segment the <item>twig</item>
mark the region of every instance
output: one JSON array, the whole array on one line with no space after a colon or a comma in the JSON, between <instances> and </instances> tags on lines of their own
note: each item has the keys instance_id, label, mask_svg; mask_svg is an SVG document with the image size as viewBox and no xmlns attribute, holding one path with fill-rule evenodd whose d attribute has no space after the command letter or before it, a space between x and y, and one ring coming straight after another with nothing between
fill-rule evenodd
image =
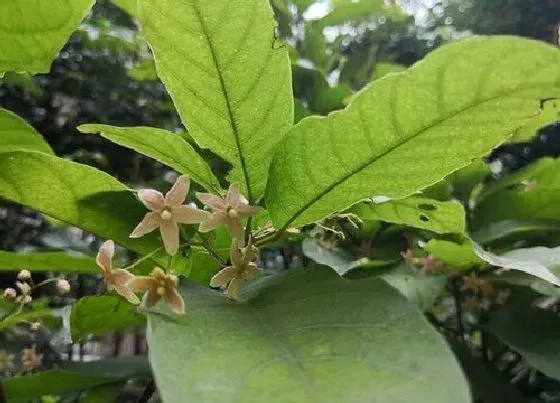
<instances>
[{"instance_id":1,"label":"twig","mask_svg":"<svg viewBox=\"0 0 560 403\"><path fill-rule=\"evenodd\" d=\"M460 288L458 283L458 279L452 279L451 282L452 291L455 307L457 326L460 340L461 339L464 343L465 339L465 330L462 315L463 317L461 302L461 297Z\"/></svg>"}]
</instances>

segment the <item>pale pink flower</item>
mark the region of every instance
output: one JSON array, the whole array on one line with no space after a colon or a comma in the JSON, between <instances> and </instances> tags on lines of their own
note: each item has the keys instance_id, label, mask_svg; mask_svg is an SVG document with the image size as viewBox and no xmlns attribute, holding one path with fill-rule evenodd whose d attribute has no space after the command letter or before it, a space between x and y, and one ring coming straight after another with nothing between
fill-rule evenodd
<instances>
[{"instance_id":1,"label":"pale pink flower","mask_svg":"<svg viewBox=\"0 0 560 403\"><path fill-rule=\"evenodd\" d=\"M13 368L14 355L12 354L8 354L7 350L2 349L4 350L0 350L0 371L5 371L10 369Z\"/></svg>"},{"instance_id":2,"label":"pale pink flower","mask_svg":"<svg viewBox=\"0 0 560 403\"><path fill-rule=\"evenodd\" d=\"M252 245L250 238L247 247L240 249L237 239L233 239L230 252L231 266L226 267L212 277L210 284L213 287L220 287L228 285L227 292L228 297L232 298L236 297L242 284L246 281L256 276L260 271L255 262L257 257L257 248Z\"/></svg>"},{"instance_id":3,"label":"pale pink flower","mask_svg":"<svg viewBox=\"0 0 560 403\"><path fill-rule=\"evenodd\" d=\"M199 231L203 233L208 232L218 227L223 224L227 225L228 230L234 239L238 239L239 243L245 245L245 235L241 219L250 217L258 213L262 208L249 205L248 200L240 193L239 184L232 184L229 188L225 199L209 193L197 193L197 197L212 213L210 219L200 223Z\"/></svg>"},{"instance_id":4,"label":"pale pink flower","mask_svg":"<svg viewBox=\"0 0 560 403\"><path fill-rule=\"evenodd\" d=\"M27 348L22 350L21 358L22 364L24 371L32 371L40 367L42 363L43 354L37 354L34 346L31 348Z\"/></svg>"},{"instance_id":5,"label":"pale pink flower","mask_svg":"<svg viewBox=\"0 0 560 403\"><path fill-rule=\"evenodd\" d=\"M14 300L16 298L17 294L16 290L14 288L8 287L10 288L6 288L3 292L3 299L10 301Z\"/></svg>"},{"instance_id":6,"label":"pale pink flower","mask_svg":"<svg viewBox=\"0 0 560 403\"><path fill-rule=\"evenodd\" d=\"M177 290L178 281L176 276L170 274L166 274L160 267L155 267L149 276L137 276L130 280L127 285L138 292L147 292L146 301L146 307L152 307L162 298L176 314L184 314L185 309L183 300Z\"/></svg>"},{"instance_id":7,"label":"pale pink flower","mask_svg":"<svg viewBox=\"0 0 560 403\"><path fill-rule=\"evenodd\" d=\"M190 185L190 181L181 175L170 190L165 196L161 192L151 189L143 189L138 192L139 200L150 210L130 235L131 238L138 238L159 228L161 234L165 249L169 254L174 255L179 247L179 231L178 224L197 224L207 220L211 217L208 212L183 204L187 197Z\"/></svg>"},{"instance_id":8,"label":"pale pink flower","mask_svg":"<svg viewBox=\"0 0 560 403\"><path fill-rule=\"evenodd\" d=\"M115 251L115 246L113 240L108 240L102 244L96 258L97 265L100 267L103 279L109 291L113 290L133 304L139 304L140 302L139 298L125 284L135 276L124 269L114 269L112 261Z\"/></svg>"}]
</instances>

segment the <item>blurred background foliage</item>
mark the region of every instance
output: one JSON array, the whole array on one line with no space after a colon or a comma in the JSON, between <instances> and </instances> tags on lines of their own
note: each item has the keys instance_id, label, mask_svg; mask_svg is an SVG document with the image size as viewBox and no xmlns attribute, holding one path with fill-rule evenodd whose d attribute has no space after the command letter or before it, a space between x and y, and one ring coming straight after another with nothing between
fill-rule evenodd
<instances>
[{"instance_id":1,"label":"blurred background foliage","mask_svg":"<svg viewBox=\"0 0 560 403\"><path fill-rule=\"evenodd\" d=\"M275 46L287 46L291 57L296 121L310 115L324 115L346 106L353 94L372 81L394 72L402 71L439 46L475 34L507 34L523 36L558 45L560 25L560 0L361 0L270 0L278 23ZM25 119L45 137L57 155L94 166L135 187L146 185L157 187L174 181L173 173L159 163L101 138L78 133L75 127L85 123L99 123L120 126L148 126L169 129L189 138L162 83L158 80L151 54L134 21L135 1L118 1L98 0L91 13L74 34L54 62L50 73L33 76L10 73L0 80L0 106L14 112ZM23 207L0 202L0 249L5 251L66 250L93 255L100 241L76 228L69 228ZM560 155L560 124L544 127L532 127L517 135L518 142L502 145L488 157L489 167L479 167L463 174L464 194L471 193L469 175L496 180L542 157ZM488 374L480 375L481 367L472 368L470 355L459 344L453 345L470 377L479 381L487 402L560 401L560 387L548 377L543 382L553 382L533 393L532 385L537 377L521 358L503 361L507 370L528 373L534 378L519 377L518 388L538 400L524 400L518 391L499 387L500 380L487 368ZM372 245L362 240L367 235L388 247L376 250L378 259L391 260L412 243L403 238L399 227L387 231L384 224L373 220L357 234L352 222L342 217L325 226L336 230L327 232L316 229L312 235L323 242L339 232L348 235L342 245L349 254L367 256ZM82 296L98 292L99 284L95 276L73 276L73 295L48 299L50 306L62 306ZM286 250L262 252L265 266L299 264L306 257L286 254ZM40 342L27 334L45 355L44 366L51 367L60 357L47 336ZM209 152L203 151L204 156L222 182L228 169L228 165ZM427 191L426 195L445 200L450 197L442 187L435 186ZM2 288L12 284L15 277L11 274L1 276ZM30 343L21 338L14 351ZM548 237L547 241L553 245L559 239Z\"/></svg>"}]
</instances>

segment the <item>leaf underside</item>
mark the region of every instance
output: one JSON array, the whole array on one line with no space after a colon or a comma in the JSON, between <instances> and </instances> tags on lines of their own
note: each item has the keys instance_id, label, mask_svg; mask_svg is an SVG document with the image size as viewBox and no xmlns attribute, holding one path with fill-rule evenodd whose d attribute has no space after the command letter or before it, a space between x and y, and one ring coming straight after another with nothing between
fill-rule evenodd
<instances>
[{"instance_id":1,"label":"leaf underside","mask_svg":"<svg viewBox=\"0 0 560 403\"><path fill-rule=\"evenodd\" d=\"M293 128L278 148L272 164L267 189L266 200L275 226L281 228L295 227L321 219L336 211L344 210L357 201L374 196L402 198L430 185L485 154L516 130L540 115L542 99L560 96L560 52L557 48L535 41L510 37L475 37L468 40L445 46L433 52L406 72L389 76L375 81L358 95L348 107L327 117L308 117Z\"/></svg>"}]
</instances>

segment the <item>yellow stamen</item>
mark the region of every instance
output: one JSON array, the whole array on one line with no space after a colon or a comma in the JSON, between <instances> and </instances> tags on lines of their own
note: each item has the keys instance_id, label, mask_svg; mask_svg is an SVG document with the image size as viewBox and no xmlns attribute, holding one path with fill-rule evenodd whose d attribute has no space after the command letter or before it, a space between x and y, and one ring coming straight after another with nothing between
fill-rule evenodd
<instances>
[{"instance_id":1,"label":"yellow stamen","mask_svg":"<svg viewBox=\"0 0 560 403\"><path fill-rule=\"evenodd\" d=\"M158 288L157 286L156 293L157 295L162 296L165 294L165 287L159 286Z\"/></svg>"},{"instance_id":2,"label":"yellow stamen","mask_svg":"<svg viewBox=\"0 0 560 403\"><path fill-rule=\"evenodd\" d=\"M228 209L228 214L230 218L237 218L238 216L237 210L233 208L229 208L231 209Z\"/></svg>"},{"instance_id":3,"label":"yellow stamen","mask_svg":"<svg viewBox=\"0 0 560 403\"><path fill-rule=\"evenodd\" d=\"M163 210L160 214L160 216L162 220L167 221L171 220L172 216L172 213L168 210Z\"/></svg>"}]
</instances>

